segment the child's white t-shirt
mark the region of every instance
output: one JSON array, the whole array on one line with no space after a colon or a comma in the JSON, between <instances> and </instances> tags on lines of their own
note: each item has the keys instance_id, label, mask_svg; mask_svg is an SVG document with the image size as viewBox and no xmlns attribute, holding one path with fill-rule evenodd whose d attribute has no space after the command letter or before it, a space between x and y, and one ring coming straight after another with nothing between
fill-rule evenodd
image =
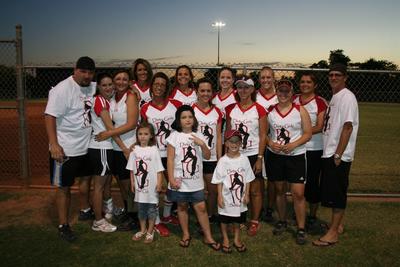
<instances>
[{"instance_id":1,"label":"child's white t-shirt","mask_svg":"<svg viewBox=\"0 0 400 267\"><path fill-rule=\"evenodd\" d=\"M147 203L158 204L158 194L156 190L157 180L157 173L164 171L159 152L157 147L155 146L142 147L137 144L134 149L131 153L127 164L126 169L133 171L134 176L135 188L135 202L143 203Z\"/></svg>"},{"instance_id":2,"label":"child's white t-shirt","mask_svg":"<svg viewBox=\"0 0 400 267\"><path fill-rule=\"evenodd\" d=\"M247 211L247 205L243 202L246 189L246 184L254 180L255 177L248 158L240 153L240 156L236 158L231 158L226 155L221 157L214 172L211 183L216 184L222 183L222 193L224 204L224 208L218 207L218 214L233 217L240 217L241 212Z\"/></svg>"},{"instance_id":3,"label":"child's white t-shirt","mask_svg":"<svg viewBox=\"0 0 400 267\"><path fill-rule=\"evenodd\" d=\"M175 131L170 134L170 136L166 139L167 143L175 148L174 173L174 178L181 180L181 187L176 191L183 192L193 192L205 189L204 188L203 173L203 167L202 160L203 162L202 152L201 148L193 142L192 138L192 134L194 134L204 142L207 143L203 136L199 133L186 133ZM170 184L168 184L168 188L171 189Z\"/></svg>"}]
</instances>

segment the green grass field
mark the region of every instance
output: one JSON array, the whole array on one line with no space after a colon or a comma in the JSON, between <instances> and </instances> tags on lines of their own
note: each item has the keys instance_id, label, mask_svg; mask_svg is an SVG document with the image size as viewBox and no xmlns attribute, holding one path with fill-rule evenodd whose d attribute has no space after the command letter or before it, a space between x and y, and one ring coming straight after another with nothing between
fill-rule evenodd
<instances>
[{"instance_id":1,"label":"green grass field","mask_svg":"<svg viewBox=\"0 0 400 267\"><path fill-rule=\"evenodd\" d=\"M303 246L296 245L290 232L278 237L272 236L272 226L263 223L259 235L251 238L242 233L243 240L249 251L241 255L235 251L229 255L213 251L201 243L201 236L195 233L192 217L191 232L193 236L191 246L187 249L179 248L178 243L181 233L178 227L171 228L173 233L170 237L164 238L157 237L155 242L149 245L138 242L131 241L132 233L120 232L105 234L92 231L89 223L76 223L72 227L79 236L78 241L72 244L58 239L55 218L47 218L55 215L54 192L33 190L22 192L0 192L0 206L2 213L0 220L0 234L1 266L166 266L238 266L242 265L265 266L399 266L398 253L400 249L400 234L399 213L400 203L381 203L351 202L346 212L346 228L338 244L329 248L319 248L311 246L311 242L320 235L309 235L307 244ZM4 209L5 206L16 205L24 201L23 210L15 209ZM39 207L27 204L38 201L50 200L48 204ZM320 217L326 221L329 217L328 209L321 209ZM215 239L220 240L219 229L214 224L213 231ZM74 214L76 220L76 208Z\"/></svg>"},{"instance_id":2,"label":"green grass field","mask_svg":"<svg viewBox=\"0 0 400 267\"><path fill-rule=\"evenodd\" d=\"M360 123L357 141L355 158L352 166L350 178L350 192L367 192L371 193L392 192L400 193L400 104L395 104L359 103L360 115Z\"/></svg>"}]
</instances>

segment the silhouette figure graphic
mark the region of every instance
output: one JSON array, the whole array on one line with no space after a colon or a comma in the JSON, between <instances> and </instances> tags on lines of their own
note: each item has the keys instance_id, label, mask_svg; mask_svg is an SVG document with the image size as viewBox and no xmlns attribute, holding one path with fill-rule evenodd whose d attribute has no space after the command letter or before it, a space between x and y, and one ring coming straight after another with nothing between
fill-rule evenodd
<instances>
[{"instance_id":1,"label":"silhouette figure graphic","mask_svg":"<svg viewBox=\"0 0 400 267\"><path fill-rule=\"evenodd\" d=\"M237 186L237 184L240 188L240 199L239 201L240 203L243 195L244 183L240 180L239 175L236 171L234 174L234 178L231 187L229 189L231 192L232 198L235 205L236 203L233 192L231 191L235 190L235 186Z\"/></svg>"},{"instance_id":2,"label":"silhouette figure graphic","mask_svg":"<svg viewBox=\"0 0 400 267\"><path fill-rule=\"evenodd\" d=\"M188 167L191 161L192 165L191 163L191 168L190 175L192 176L194 175L196 170L197 158L195 154L193 152L194 149L190 146L189 146L185 155L184 156L183 160L180 161L183 163L185 163L185 161L188 165ZM185 168L181 168L183 169L183 176L185 176ZM191 160L188 162L186 162L189 158Z\"/></svg>"},{"instance_id":3,"label":"silhouette figure graphic","mask_svg":"<svg viewBox=\"0 0 400 267\"><path fill-rule=\"evenodd\" d=\"M147 179L148 172L144 166L144 161L140 159L139 164L137 171L135 175L139 175L142 174L140 183L139 188L142 189L143 189L146 182L146 177Z\"/></svg>"},{"instance_id":4,"label":"silhouette figure graphic","mask_svg":"<svg viewBox=\"0 0 400 267\"><path fill-rule=\"evenodd\" d=\"M249 139L249 134L245 131L244 126L244 124L242 123L240 123L238 129L238 130L243 137L243 143L242 148L245 149L246 149L247 145L248 137Z\"/></svg>"},{"instance_id":5,"label":"silhouette figure graphic","mask_svg":"<svg viewBox=\"0 0 400 267\"><path fill-rule=\"evenodd\" d=\"M290 142L290 137L286 135L286 130L282 127L280 130L280 132L277 138L279 142L280 141L283 141L285 146L287 144Z\"/></svg>"},{"instance_id":6,"label":"silhouette figure graphic","mask_svg":"<svg viewBox=\"0 0 400 267\"><path fill-rule=\"evenodd\" d=\"M329 106L324 119L324 125L323 132L327 132L325 131L327 130L330 117L330 115L331 107Z\"/></svg>"},{"instance_id":7,"label":"silhouette figure graphic","mask_svg":"<svg viewBox=\"0 0 400 267\"><path fill-rule=\"evenodd\" d=\"M91 115L90 111L92 106L92 103L88 100L84 100L84 111L83 115L84 121L84 125L85 127L90 126L92 119L91 120Z\"/></svg>"},{"instance_id":8,"label":"silhouette figure graphic","mask_svg":"<svg viewBox=\"0 0 400 267\"><path fill-rule=\"evenodd\" d=\"M211 129L207 124L204 129L203 134L207 137L208 141L208 147L211 147L213 139L214 136L213 136L211 132Z\"/></svg>"},{"instance_id":9,"label":"silhouette figure graphic","mask_svg":"<svg viewBox=\"0 0 400 267\"><path fill-rule=\"evenodd\" d=\"M165 140L170 135L171 131L167 128L166 123L165 121L161 121L160 124L160 126L156 135L157 136L161 135L163 132L165 135Z\"/></svg>"}]
</instances>

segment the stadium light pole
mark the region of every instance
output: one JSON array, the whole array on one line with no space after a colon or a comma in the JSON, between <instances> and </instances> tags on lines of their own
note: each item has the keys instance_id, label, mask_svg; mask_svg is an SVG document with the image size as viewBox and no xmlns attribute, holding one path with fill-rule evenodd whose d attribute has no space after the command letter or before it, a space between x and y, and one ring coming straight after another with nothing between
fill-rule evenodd
<instances>
[{"instance_id":1,"label":"stadium light pole","mask_svg":"<svg viewBox=\"0 0 400 267\"><path fill-rule=\"evenodd\" d=\"M217 28L218 34L218 45L217 52L218 50L217 60L217 64L219 67L220 63L220 29L226 25L224 22L218 21L214 23L213 22L212 26Z\"/></svg>"}]
</instances>

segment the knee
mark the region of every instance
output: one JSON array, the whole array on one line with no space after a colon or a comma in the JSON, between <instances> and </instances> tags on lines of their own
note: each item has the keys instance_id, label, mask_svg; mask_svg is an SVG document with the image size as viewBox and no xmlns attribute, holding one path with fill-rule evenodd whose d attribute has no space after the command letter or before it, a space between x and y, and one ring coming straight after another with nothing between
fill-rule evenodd
<instances>
[{"instance_id":1,"label":"knee","mask_svg":"<svg viewBox=\"0 0 400 267\"><path fill-rule=\"evenodd\" d=\"M185 203L178 203L177 208L179 213L180 212L186 212L188 207L189 206Z\"/></svg>"},{"instance_id":2,"label":"knee","mask_svg":"<svg viewBox=\"0 0 400 267\"><path fill-rule=\"evenodd\" d=\"M305 200L304 193L304 191L292 191L292 197L295 202L296 200L296 202Z\"/></svg>"}]
</instances>

